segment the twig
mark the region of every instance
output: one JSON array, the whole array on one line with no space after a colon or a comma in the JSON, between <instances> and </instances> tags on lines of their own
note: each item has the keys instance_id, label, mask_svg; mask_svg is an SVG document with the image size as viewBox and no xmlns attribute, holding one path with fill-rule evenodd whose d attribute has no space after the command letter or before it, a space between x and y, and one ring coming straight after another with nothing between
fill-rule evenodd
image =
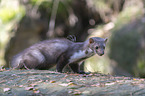
<instances>
[{"instance_id":1,"label":"twig","mask_svg":"<svg viewBox=\"0 0 145 96\"><path fill-rule=\"evenodd\" d=\"M56 17L58 7L59 3L59 0L54 0L52 10L51 16L49 24L49 28L47 33L47 37L54 37L54 30Z\"/></svg>"}]
</instances>

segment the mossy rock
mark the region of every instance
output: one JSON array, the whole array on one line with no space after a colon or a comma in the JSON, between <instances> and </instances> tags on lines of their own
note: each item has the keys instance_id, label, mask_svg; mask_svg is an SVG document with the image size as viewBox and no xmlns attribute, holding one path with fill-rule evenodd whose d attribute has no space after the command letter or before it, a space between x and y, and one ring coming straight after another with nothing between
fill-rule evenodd
<instances>
[{"instance_id":1,"label":"mossy rock","mask_svg":"<svg viewBox=\"0 0 145 96\"><path fill-rule=\"evenodd\" d=\"M143 21L142 23L142 18L140 19L138 19L130 23L129 23L121 28L122 29L116 30L113 33L113 34L111 38L110 45L110 53L109 55L110 59L111 59L117 63L117 67L118 66L125 70L129 73L133 75L134 76L139 76L144 77L143 74L141 76L142 71L145 75L145 72L143 71L145 64L145 60L142 58L145 57L145 52L144 47L145 49L144 43L140 43L145 41L144 33L145 35L144 29L145 31L145 24Z\"/></svg>"}]
</instances>

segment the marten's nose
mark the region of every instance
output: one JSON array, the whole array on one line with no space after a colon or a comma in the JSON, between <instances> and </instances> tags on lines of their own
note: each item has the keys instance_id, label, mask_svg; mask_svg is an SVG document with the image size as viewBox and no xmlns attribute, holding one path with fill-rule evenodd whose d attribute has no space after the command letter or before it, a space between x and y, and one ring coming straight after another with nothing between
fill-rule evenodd
<instances>
[{"instance_id":1,"label":"marten's nose","mask_svg":"<svg viewBox=\"0 0 145 96\"><path fill-rule=\"evenodd\" d=\"M99 55L101 56L105 54L103 53L101 54Z\"/></svg>"},{"instance_id":2,"label":"marten's nose","mask_svg":"<svg viewBox=\"0 0 145 96\"><path fill-rule=\"evenodd\" d=\"M99 54L100 56L104 55L104 51Z\"/></svg>"}]
</instances>

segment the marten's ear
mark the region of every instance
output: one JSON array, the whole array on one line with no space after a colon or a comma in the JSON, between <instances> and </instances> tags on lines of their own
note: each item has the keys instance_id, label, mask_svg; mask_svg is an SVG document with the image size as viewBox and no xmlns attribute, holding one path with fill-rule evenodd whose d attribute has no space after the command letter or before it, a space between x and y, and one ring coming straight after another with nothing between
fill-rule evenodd
<instances>
[{"instance_id":1,"label":"marten's ear","mask_svg":"<svg viewBox=\"0 0 145 96\"><path fill-rule=\"evenodd\" d=\"M90 45L92 43L94 43L94 39L90 38L89 41Z\"/></svg>"},{"instance_id":2,"label":"marten's ear","mask_svg":"<svg viewBox=\"0 0 145 96\"><path fill-rule=\"evenodd\" d=\"M104 39L105 43L108 41L108 38L106 38Z\"/></svg>"}]
</instances>

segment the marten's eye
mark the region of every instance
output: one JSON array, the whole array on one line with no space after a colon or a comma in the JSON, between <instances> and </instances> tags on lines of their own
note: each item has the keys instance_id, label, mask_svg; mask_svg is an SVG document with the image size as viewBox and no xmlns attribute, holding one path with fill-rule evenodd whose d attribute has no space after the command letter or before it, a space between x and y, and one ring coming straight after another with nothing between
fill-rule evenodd
<instances>
[{"instance_id":1,"label":"marten's eye","mask_svg":"<svg viewBox=\"0 0 145 96\"><path fill-rule=\"evenodd\" d=\"M97 49L100 47L96 46L96 50Z\"/></svg>"}]
</instances>

